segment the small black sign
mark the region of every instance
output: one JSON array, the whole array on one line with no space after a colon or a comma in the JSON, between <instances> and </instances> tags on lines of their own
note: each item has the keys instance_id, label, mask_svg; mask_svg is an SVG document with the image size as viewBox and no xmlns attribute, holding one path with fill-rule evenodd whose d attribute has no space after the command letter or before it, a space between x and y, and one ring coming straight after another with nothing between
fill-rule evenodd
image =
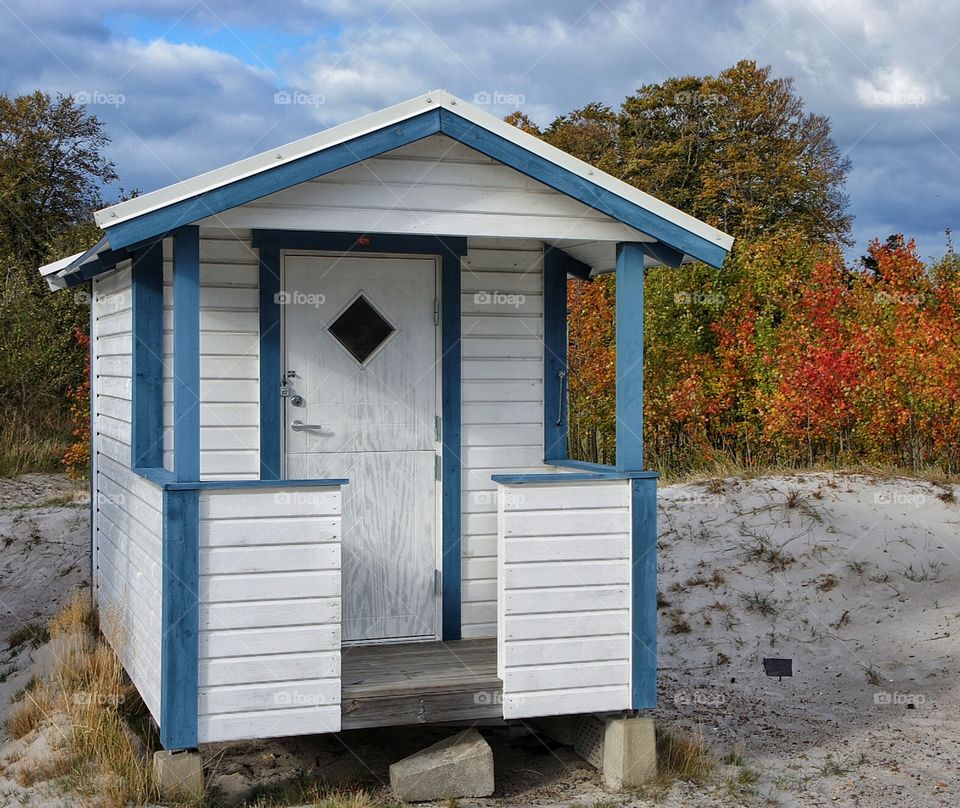
<instances>
[{"instance_id":1,"label":"small black sign","mask_svg":"<svg viewBox=\"0 0 960 808\"><path fill-rule=\"evenodd\" d=\"M766 675L770 677L792 677L792 658L763 658L763 664Z\"/></svg>"}]
</instances>

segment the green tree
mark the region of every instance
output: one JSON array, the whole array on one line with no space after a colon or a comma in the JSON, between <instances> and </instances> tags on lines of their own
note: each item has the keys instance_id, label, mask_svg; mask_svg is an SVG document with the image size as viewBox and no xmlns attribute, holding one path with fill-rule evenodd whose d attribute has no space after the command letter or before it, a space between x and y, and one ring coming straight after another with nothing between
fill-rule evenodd
<instances>
[{"instance_id":1,"label":"green tree","mask_svg":"<svg viewBox=\"0 0 960 808\"><path fill-rule=\"evenodd\" d=\"M89 312L85 293L51 294L37 272L39 265L87 247L99 237L91 222L91 212L102 204L102 188L116 179L114 167L102 154L109 141L99 120L68 96L51 97L41 92L11 98L0 94L0 267L3 273L3 288L0 294L0 412L4 425L0 433L0 472L55 465L71 433L66 392L83 382L84 350L75 337L75 328L87 331Z\"/></svg>"}]
</instances>

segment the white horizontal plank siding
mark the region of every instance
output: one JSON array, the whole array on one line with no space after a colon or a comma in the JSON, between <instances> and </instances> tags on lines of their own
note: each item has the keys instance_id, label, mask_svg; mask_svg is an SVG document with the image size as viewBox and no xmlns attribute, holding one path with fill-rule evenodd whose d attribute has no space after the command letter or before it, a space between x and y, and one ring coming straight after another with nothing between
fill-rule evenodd
<instances>
[{"instance_id":1,"label":"white horizontal plank siding","mask_svg":"<svg viewBox=\"0 0 960 808\"><path fill-rule=\"evenodd\" d=\"M320 221L324 230L408 234L449 234L522 238L633 241L644 236L630 227L444 135L438 134L224 212L200 223L232 228L265 228L314 230Z\"/></svg>"},{"instance_id":2,"label":"white horizontal plank siding","mask_svg":"<svg viewBox=\"0 0 960 808\"><path fill-rule=\"evenodd\" d=\"M631 483L619 480L498 486L498 671L503 684L504 719L618 710L630 708L631 607L630 603Z\"/></svg>"},{"instance_id":3,"label":"white horizontal plank siding","mask_svg":"<svg viewBox=\"0 0 960 808\"><path fill-rule=\"evenodd\" d=\"M341 566L340 549L341 494L339 488L312 488L259 490L221 489L201 491L200 502L199 740L203 743L340 731Z\"/></svg>"},{"instance_id":4,"label":"white horizontal plank siding","mask_svg":"<svg viewBox=\"0 0 960 808\"><path fill-rule=\"evenodd\" d=\"M259 268L257 252L251 246L249 232L202 228L200 243L200 318L201 479L259 479ZM164 411L164 447L165 467L172 468L172 393L173 320L172 315L172 245L169 239L165 242Z\"/></svg>"},{"instance_id":5,"label":"white horizontal plank siding","mask_svg":"<svg viewBox=\"0 0 960 808\"><path fill-rule=\"evenodd\" d=\"M131 471L131 370L132 364L131 269L127 261L118 270L96 278L93 283L93 334L91 345L93 372L93 481L95 496L92 506L95 582L101 625L154 719L159 722L161 693L160 663L162 598L162 490Z\"/></svg>"},{"instance_id":6,"label":"white horizontal plank siding","mask_svg":"<svg viewBox=\"0 0 960 808\"><path fill-rule=\"evenodd\" d=\"M467 638L496 636L497 611L496 600L496 490L490 476L500 473L519 473L548 470L543 464L543 356L542 333L543 243L533 240L469 238L467 255L462 262L462 529L462 635Z\"/></svg>"}]
</instances>

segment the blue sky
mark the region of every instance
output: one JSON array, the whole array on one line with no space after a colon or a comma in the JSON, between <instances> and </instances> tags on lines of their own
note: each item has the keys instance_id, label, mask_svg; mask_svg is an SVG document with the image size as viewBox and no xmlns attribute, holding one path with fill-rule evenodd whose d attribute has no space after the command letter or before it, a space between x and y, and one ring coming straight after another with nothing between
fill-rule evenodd
<instances>
[{"instance_id":1,"label":"blue sky","mask_svg":"<svg viewBox=\"0 0 960 808\"><path fill-rule=\"evenodd\" d=\"M123 188L148 191L441 86L469 100L493 98L489 111L503 115L518 107L540 124L594 99L615 105L643 84L676 75L715 73L746 57L771 66L777 76L792 76L809 109L832 117L835 141L854 163L848 183L856 244L849 254L860 255L869 239L899 232L916 238L923 257L943 254L945 228L959 225L960 167L960 4L926 0L899 3L871 0L735 0L731 2L618 0L533 2L478 0L466 7L430 0L348 2L344 0L202 1L160 0L135 6L127 0L0 0L0 91L12 94L41 90L77 94L105 121ZM277 91L297 89L295 104L276 104Z\"/></svg>"}]
</instances>

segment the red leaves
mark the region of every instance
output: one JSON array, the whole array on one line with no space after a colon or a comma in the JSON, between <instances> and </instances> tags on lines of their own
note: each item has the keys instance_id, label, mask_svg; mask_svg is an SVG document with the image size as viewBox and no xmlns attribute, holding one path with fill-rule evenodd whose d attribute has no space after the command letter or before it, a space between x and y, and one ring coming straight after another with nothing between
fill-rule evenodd
<instances>
[{"instance_id":1,"label":"red leaves","mask_svg":"<svg viewBox=\"0 0 960 808\"><path fill-rule=\"evenodd\" d=\"M709 324L715 340L701 350L681 337L678 320L650 307L664 305L664 296L648 295L647 343L658 348L648 352L645 368L648 466L688 468L717 455L754 463L878 462L918 466L932 462L954 471L960 464L960 276L950 256L930 270L917 258L913 243L897 238L871 244L863 269L847 269L838 250L802 244L798 238L785 236L747 248L724 269L729 281L724 304ZM610 283L571 284L571 420L601 433L600 446L613 447L614 334L612 289Z\"/></svg>"}]
</instances>

